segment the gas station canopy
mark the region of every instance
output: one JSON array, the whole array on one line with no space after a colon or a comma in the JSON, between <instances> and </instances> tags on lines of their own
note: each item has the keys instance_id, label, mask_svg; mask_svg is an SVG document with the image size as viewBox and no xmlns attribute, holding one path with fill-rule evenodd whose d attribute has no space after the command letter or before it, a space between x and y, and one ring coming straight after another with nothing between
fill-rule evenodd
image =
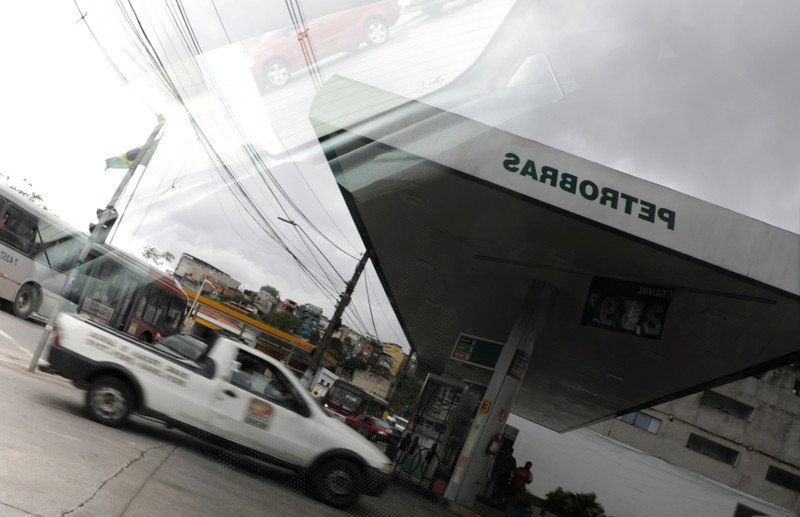
<instances>
[{"instance_id":1,"label":"gas station canopy","mask_svg":"<svg viewBox=\"0 0 800 517\"><path fill-rule=\"evenodd\" d=\"M344 78L333 78L321 90L310 112L320 143L405 332L420 361L429 371L482 384L488 383L495 358L508 337L528 291L550 284L558 291L543 333L536 343L512 413L561 433L798 360L800 349L800 237L792 233L453 112Z\"/></svg>"}]
</instances>

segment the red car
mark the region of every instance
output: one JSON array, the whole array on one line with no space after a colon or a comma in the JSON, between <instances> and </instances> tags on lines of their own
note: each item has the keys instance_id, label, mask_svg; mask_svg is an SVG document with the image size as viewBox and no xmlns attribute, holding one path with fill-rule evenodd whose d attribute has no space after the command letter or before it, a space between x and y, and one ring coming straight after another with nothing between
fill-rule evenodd
<instances>
[{"instance_id":1,"label":"red car","mask_svg":"<svg viewBox=\"0 0 800 517\"><path fill-rule=\"evenodd\" d=\"M361 414L354 417L347 417L346 424L350 426L370 440L377 442L387 442L391 440L393 436L392 430L387 422L367 414Z\"/></svg>"},{"instance_id":2,"label":"red car","mask_svg":"<svg viewBox=\"0 0 800 517\"><path fill-rule=\"evenodd\" d=\"M306 58L299 40L306 35L317 60L344 51L355 51L364 41L370 46L376 46L386 42L389 35L389 29L400 17L400 9L396 0L346 0L342 2L332 2L324 0L310 3L305 10L306 22L304 30L300 31L291 26L266 33L256 45L247 52L252 73L261 89L280 87L288 82L293 72L306 66Z\"/></svg>"}]
</instances>

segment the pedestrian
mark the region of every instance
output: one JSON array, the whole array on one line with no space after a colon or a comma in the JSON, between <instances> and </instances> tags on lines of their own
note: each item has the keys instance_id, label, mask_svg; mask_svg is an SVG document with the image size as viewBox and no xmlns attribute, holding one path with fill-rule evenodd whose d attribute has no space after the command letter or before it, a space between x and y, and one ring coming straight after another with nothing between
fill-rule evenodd
<instances>
[{"instance_id":1,"label":"pedestrian","mask_svg":"<svg viewBox=\"0 0 800 517\"><path fill-rule=\"evenodd\" d=\"M508 499L509 485L511 474L516 470L516 461L513 455L513 447L503 444L494 461L491 478L492 484L491 501L499 506L504 508Z\"/></svg>"},{"instance_id":2,"label":"pedestrian","mask_svg":"<svg viewBox=\"0 0 800 517\"><path fill-rule=\"evenodd\" d=\"M518 492L524 489L524 486L532 483L533 477L530 469L532 465L532 461L527 461L524 465L519 467L514 470L511 479L509 498L513 497Z\"/></svg>"}]
</instances>

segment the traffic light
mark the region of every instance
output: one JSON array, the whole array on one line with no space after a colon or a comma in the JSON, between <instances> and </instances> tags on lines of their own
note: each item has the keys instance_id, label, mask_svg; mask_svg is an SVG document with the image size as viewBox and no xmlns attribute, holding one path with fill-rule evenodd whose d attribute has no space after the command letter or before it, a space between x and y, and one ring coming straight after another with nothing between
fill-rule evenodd
<instances>
[{"instance_id":1,"label":"traffic light","mask_svg":"<svg viewBox=\"0 0 800 517\"><path fill-rule=\"evenodd\" d=\"M89 231L92 235L96 243L105 243L106 240L110 231L117 219L118 215L117 211L112 207L104 209L97 209L98 223L90 223L89 227Z\"/></svg>"}]
</instances>

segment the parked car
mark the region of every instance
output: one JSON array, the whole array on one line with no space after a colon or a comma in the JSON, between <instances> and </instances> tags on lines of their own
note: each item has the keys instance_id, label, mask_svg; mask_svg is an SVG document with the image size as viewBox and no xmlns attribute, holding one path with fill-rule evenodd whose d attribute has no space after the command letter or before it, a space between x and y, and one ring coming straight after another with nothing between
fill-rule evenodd
<instances>
[{"instance_id":1,"label":"parked car","mask_svg":"<svg viewBox=\"0 0 800 517\"><path fill-rule=\"evenodd\" d=\"M390 442L393 438L393 433L390 425L386 422L376 417L366 414L361 414L354 417L348 417L345 423L370 440L376 442Z\"/></svg>"},{"instance_id":2,"label":"parked car","mask_svg":"<svg viewBox=\"0 0 800 517\"><path fill-rule=\"evenodd\" d=\"M307 36L313 50L313 58L318 60L341 52L357 50L364 41L369 46L377 46L386 42L389 36L389 30L400 17L400 9L396 0L347 0L343 2L312 1L304 9L307 23L301 31L292 26L274 30L264 34L259 42L247 52L251 70L260 89L276 88L284 85L290 80L292 73L306 66L309 55L298 41Z\"/></svg>"}]
</instances>

